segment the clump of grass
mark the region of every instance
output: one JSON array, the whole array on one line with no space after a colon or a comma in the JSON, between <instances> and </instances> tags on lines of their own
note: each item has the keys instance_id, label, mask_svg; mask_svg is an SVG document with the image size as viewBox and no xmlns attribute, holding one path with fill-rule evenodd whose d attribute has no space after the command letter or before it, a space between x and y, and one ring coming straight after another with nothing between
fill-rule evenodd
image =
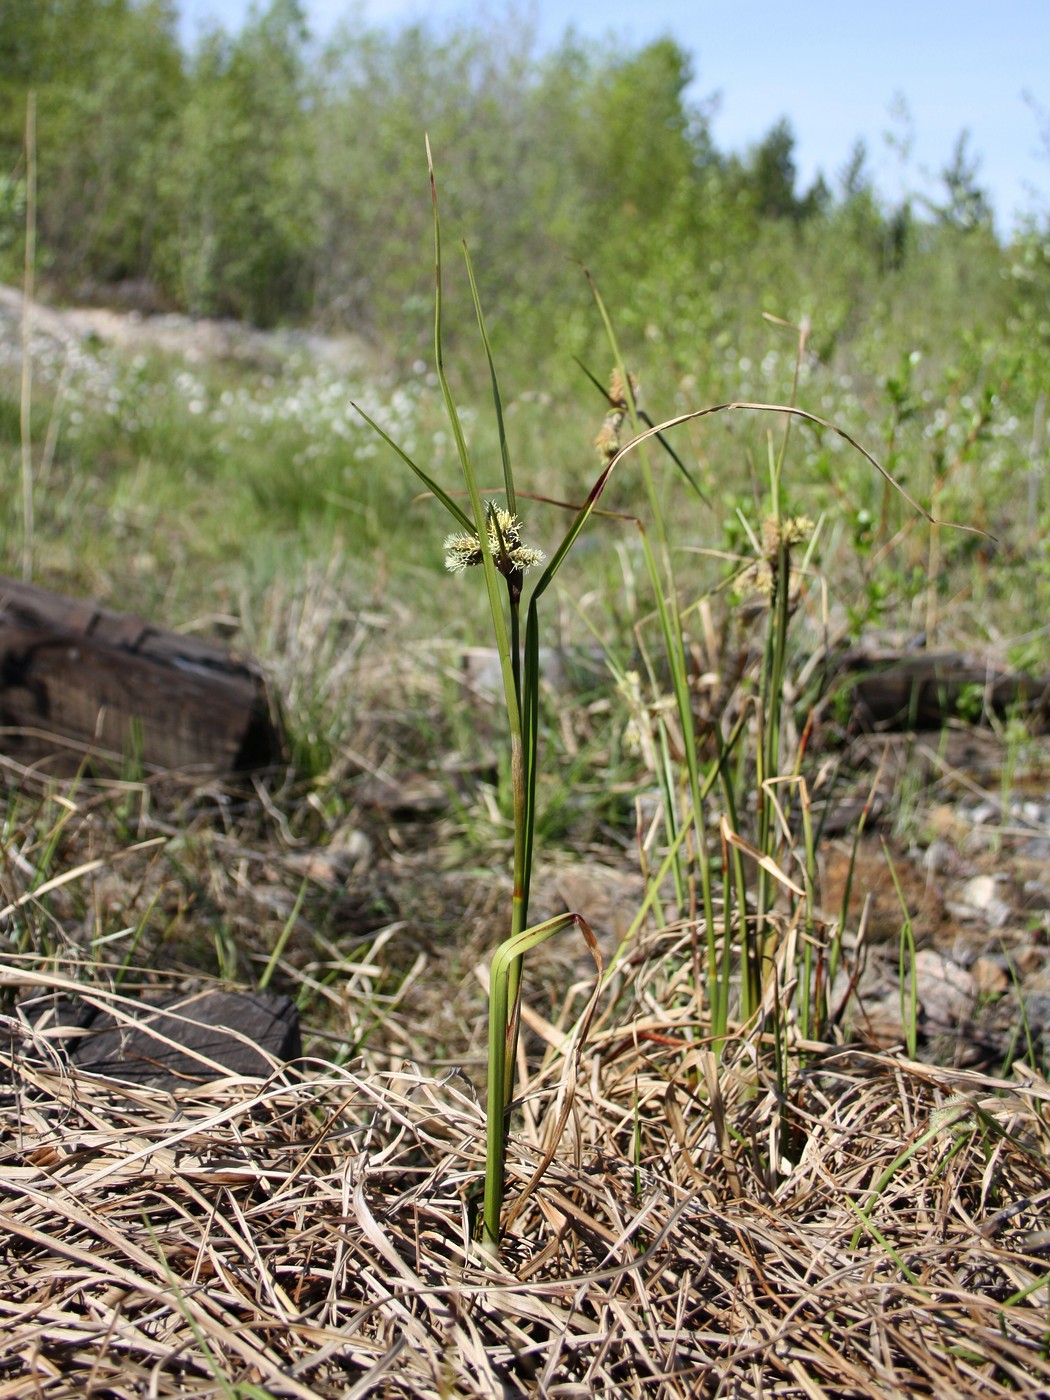
<instances>
[{"instance_id":1,"label":"clump of grass","mask_svg":"<svg viewBox=\"0 0 1050 1400\"><path fill-rule=\"evenodd\" d=\"M649 910L658 910L663 923L692 930L691 980L684 976L680 993L701 1007L706 1036L717 1050L744 1036L760 1060L769 1054L782 1093L801 1054L833 1032L829 992L842 956L845 918L833 921L817 913L817 842L805 762L812 715L796 713L791 678L792 631L814 581L814 564L821 528L791 503L787 466L793 423L809 423L838 436L861 455L886 484L932 526L939 525L849 433L797 406L796 396L809 328L800 326L793 393L787 404L726 403L642 428L637 408L637 379L627 373L609 315L595 291L617 368L608 395L612 405L621 391L636 434L621 450L640 452L653 537L641 523L642 549L654 604L650 624L656 636L644 652L651 698L634 711L661 795L662 860L652 862L656 824L647 836L648 894L614 963L626 955ZM759 503L760 526L739 516L749 553L735 559L729 583L762 628L754 662L737 678L732 705L699 719L690 666L690 645L662 501L645 451L681 424L740 410L781 417L784 427L778 444L767 438L767 488ZM615 425L607 418L596 444L602 454L619 450Z\"/></svg>"}]
</instances>

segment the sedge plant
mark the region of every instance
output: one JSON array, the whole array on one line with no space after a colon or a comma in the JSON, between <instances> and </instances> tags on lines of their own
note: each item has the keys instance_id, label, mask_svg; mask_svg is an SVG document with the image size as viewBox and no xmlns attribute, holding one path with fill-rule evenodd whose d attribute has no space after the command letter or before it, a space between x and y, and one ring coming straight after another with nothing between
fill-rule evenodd
<instances>
[{"instance_id":1,"label":"sedge plant","mask_svg":"<svg viewBox=\"0 0 1050 1400\"><path fill-rule=\"evenodd\" d=\"M638 447L652 536L640 525L643 556L655 604L654 613L663 673L670 679L671 703L651 706L668 851L676 853L670 864L680 917L687 914L699 883L699 911L705 932L705 999L715 1044L724 1041L730 1026L732 970L739 968L737 1019L743 1024L753 1022L764 1000L764 966L774 936L769 915L778 887L806 904L805 958L813 958L812 902L778 864L788 823L776 786L784 782L783 744L787 641L799 577L807 571L820 529L805 517L789 513L782 481L791 429L797 407L798 370L788 405L723 404L656 425L638 406L638 379L628 373L610 315L592 278L591 285L616 368L607 395L609 411L595 444L602 456L613 456L620 447L619 427L628 418L634 437L624 450ZM741 720L725 735L717 720L706 729L712 759L703 757L690 676L689 652L667 521L647 449L650 438L664 448L691 496L707 509L708 499L668 440L667 430L686 420L742 408L784 415L784 432L776 452L770 439L768 513L758 536L744 520L754 556L743 571L747 587L767 598L767 629L759 683L747 725ZM711 791L721 797L721 865L713 858L708 839ZM753 774L757 802L755 840L745 839L740 814L746 803L746 783ZM797 790L805 822L809 800L799 772L788 770L788 779ZM803 881L812 890L815 868L810 830ZM802 1016L804 1036L809 1030L808 989L813 986L812 966L803 971L808 1000ZM741 740L750 728L756 734L751 761ZM807 326L799 328L798 364L804 355ZM658 696L657 667L649 663L649 681ZM672 749L680 756L677 775L668 757ZM755 867L754 880L748 880L747 861ZM794 557L805 543L804 558Z\"/></svg>"},{"instance_id":2,"label":"sedge plant","mask_svg":"<svg viewBox=\"0 0 1050 1400\"><path fill-rule=\"evenodd\" d=\"M602 973L594 938L580 914L567 914L530 928L528 915L534 844L539 747L540 613L542 601L596 507L617 464L637 449L655 533L655 548L642 528L641 535L674 689L680 739L685 749L685 794L676 814L668 784L668 848L662 874L684 858L699 865L702 913L707 930L708 997L715 1014L716 1038L726 1035L733 906L745 936L742 1017L750 1020L761 1007L765 926L774 880L802 899L806 894L773 860L773 817L762 818L758 847L740 836L729 766L742 724L726 740L716 731L716 760L706 770L700 759L690 691L685 638L665 526L645 445L654 439L665 446L668 431L707 415L752 408L809 421L842 436L886 478L886 471L845 431L791 404L725 403L682 414L661 423L643 422L608 315L592 283L617 367L608 397L610 411L598 442L603 467L550 559L525 542L497 374L468 250L462 246L477 322L488 365L503 475L503 501L485 499L445 369L442 329L443 267L436 179L428 141L427 156L432 198L435 270L434 348L437 374L462 473L469 512L358 406L357 410L453 519L454 529L445 539L446 567L453 575L480 568L501 672L511 776L514 842L509 934L497 945L490 973L486 1168L481 1240L486 1251L498 1252L502 1219L507 1132L511 1107L524 956L544 941L572 927L583 935ZM765 541L764 562L772 578L773 623L764 668L765 720L758 778L772 813L772 784L779 779L780 722L792 549L803 538L799 524L783 517L779 508L782 453L770 469L774 519ZM726 868L732 872L733 899L724 899L723 946L717 944L712 860L707 849L706 803L718 783L728 812L722 823ZM743 856L752 857L760 873L757 921L749 918ZM575 1028L576 1056L593 1012L594 997ZM526 576L537 571L525 604ZM932 517L893 483L927 520Z\"/></svg>"},{"instance_id":3,"label":"sedge plant","mask_svg":"<svg viewBox=\"0 0 1050 1400\"><path fill-rule=\"evenodd\" d=\"M487 358L503 468L504 501L483 500L479 480L445 370L442 331L442 255L436 181L428 141L427 154L432 196L435 258L435 358L438 377L470 507L469 513L359 407L358 411L451 515L456 529L445 539L446 567L454 575L481 568L503 684L510 762L514 838L510 933L497 949L490 973L489 1010L489 1065L487 1089L487 1141L482 1243L491 1252L498 1248L503 1197L507 1130L513 1090L513 1072L519 1020L522 970L525 953L566 928L578 928L595 955L598 948L583 918L570 913L530 929L527 922L534 842L539 721L539 605L588 519L609 477L610 462L531 589L523 629L522 610L526 574L544 564L544 554L524 542L498 379L468 251L463 250L481 338Z\"/></svg>"}]
</instances>

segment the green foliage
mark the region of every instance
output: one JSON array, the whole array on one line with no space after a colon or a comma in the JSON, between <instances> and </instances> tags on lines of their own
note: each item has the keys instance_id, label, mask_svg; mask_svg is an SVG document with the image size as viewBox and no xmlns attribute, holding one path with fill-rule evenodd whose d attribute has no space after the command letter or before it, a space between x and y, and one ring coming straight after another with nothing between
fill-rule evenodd
<instances>
[{"instance_id":1,"label":"green foliage","mask_svg":"<svg viewBox=\"0 0 1050 1400\"><path fill-rule=\"evenodd\" d=\"M569 38L551 54L537 57L529 30L509 21L502 30L460 29L439 38L416 26L392 36L365 32L338 40L326 57L323 156L319 163L323 230L317 256L318 300L330 314L355 327L417 314L431 290L425 255L426 226L419 213L418 151L424 129L443 158L443 202L457 226L470 231L471 255L480 283L502 289L491 327L495 341L520 349L551 344L552 317L563 323L584 303L576 260L585 258L623 285L690 232L682 217L696 202L699 163L708 146L705 122L684 100L690 72L685 54L667 40L633 54L586 51Z\"/></svg>"},{"instance_id":2,"label":"green foliage","mask_svg":"<svg viewBox=\"0 0 1050 1400\"><path fill-rule=\"evenodd\" d=\"M759 219L790 219L799 221L819 209L825 198L823 185L816 186L802 199L796 191L797 169L794 156L795 138L790 123L782 118L753 150L738 171L737 176Z\"/></svg>"},{"instance_id":3,"label":"green foliage","mask_svg":"<svg viewBox=\"0 0 1050 1400\"><path fill-rule=\"evenodd\" d=\"M957 137L950 160L942 170L940 177L946 196L942 202L929 201L931 210L939 221L963 232L990 227L992 220L992 211L987 196L976 182L980 162L969 150L970 133L964 130Z\"/></svg>"},{"instance_id":4,"label":"green foliage","mask_svg":"<svg viewBox=\"0 0 1050 1400\"><path fill-rule=\"evenodd\" d=\"M799 189L792 127L782 119L748 153L720 153L710 135L711 104L696 99L692 61L670 38L638 48L566 38L542 51L529 24L517 17L453 27L345 28L322 46L310 37L299 0L269 0L234 34L213 26L187 54L177 41L175 0L0 0L0 262L10 278L19 266L24 208L22 143L26 95L38 94L40 273L64 293L131 282L155 301L198 314L239 316L266 325L307 318L370 335L406 327L395 351L404 365L426 353L422 311L432 292L419 153L423 131L442 154L445 210L467 237L480 286L497 287L489 333L512 381L519 366L594 350L598 337L578 266L583 260L598 278L626 337L659 337L671 361L716 388L723 373L715 337L765 311L814 322L814 351L827 360L860 335L891 335L901 302L921 294L932 340L965 295L974 321L1001 314L1009 289L965 134L943 167L944 199L887 207L872 183L863 146L856 146L832 193L822 181ZM1038 266L1037 240L1019 244L1014 289L1027 307ZM454 347L466 326L450 318L448 342Z\"/></svg>"},{"instance_id":5,"label":"green foliage","mask_svg":"<svg viewBox=\"0 0 1050 1400\"><path fill-rule=\"evenodd\" d=\"M193 313L234 315L266 325L311 309L310 260L316 230L313 131L309 120L305 24L298 0L275 0L266 11L253 17L235 40L216 30L204 38L189 70L187 99L180 114L175 149L158 185L163 206L170 211L155 267L167 289Z\"/></svg>"},{"instance_id":6,"label":"green foliage","mask_svg":"<svg viewBox=\"0 0 1050 1400\"><path fill-rule=\"evenodd\" d=\"M795 361L783 322L809 326L797 400L849 427L917 494L997 535L1003 571L1025 567L1034 586L1025 604L1047 599L1046 494L1038 470L1050 393L1050 261L1046 214L1034 214L1005 248L978 207L977 165L962 137L942 171L943 198L885 203L859 144L829 190L799 188L792 131L784 120L744 154L718 151L687 53L667 39L638 48L572 37L541 51L529 24L515 17L466 26L349 27L322 46L311 38L296 0L266 0L236 34L214 26L186 53L177 44L174 0L0 0L0 275L20 277L25 211L24 121L27 92L37 92L40 282L53 293L101 292L129 279L165 306L271 324L306 319L375 339L404 382L422 388L432 281L420 150L424 130L441 156L443 202L450 225L465 232L510 413L551 495L577 502L590 486L589 427L580 424L574 354L593 364L603 337L579 264L593 272L615 314L626 360L647 365L645 406L656 420L701 401L788 398ZM193 536L142 548L157 564L211 557L255 520L307 552L341 534L357 551L380 544L384 508L396 497L388 465L332 407L351 390L319 383L317 399L288 382L273 390L194 384L166 397L152 365L113 386L122 407L66 423L73 399L47 407L55 378L37 382L34 441L55 428L56 467L71 475L66 493L40 493L40 531L74 530L74 555L95 523L86 506L115 510L124 540L146 534L164 504L189 491L238 515L203 545ZM836 444L812 424L798 431L810 510L841 506L840 560L863 577L844 605L858 629L924 597L929 542L913 527L887 569L882 552L904 523L900 505L876 478L844 480ZM731 536L738 508L756 495L763 431L734 418L733 429L699 425L686 434L690 469ZM459 259L452 260L445 340L463 379L485 372L474 356L457 353L473 327ZM944 538L942 562L970 572L975 603L996 604L978 545ZM500 448L490 424L470 424L471 446L487 486ZM629 512L637 506L637 482L624 473L611 483L606 505ZM447 465L450 441L424 420L432 459ZM1016 515L1017 480L1025 482L1025 521Z\"/></svg>"},{"instance_id":7,"label":"green foliage","mask_svg":"<svg viewBox=\"0 0 1050 1400\"><path fill-rule=\"evenodd\" d=\"M110 283L140 276L150 265L158 223L157 188L184 95L183 62L175 31L176 11L170 0L149 0L136 6L125 0L41 0L31 5L8 0L0 8L0 33L6 37L0 51L0 153L4 170L21 170L26 93L36 91L40 245L45 269L65 287Z\"/></svg>"},{"instance_id":8,"label":"green foliage","mask_svg":"<svg viewBox=\"0 0 1050 1400\"><path fill-rule=\"evenodd\" d=\"M0 280L16 281L24 271L20 257L26 213L27 192L25 179L17 176L0 175Z\"/></svg>"}]
</instances>

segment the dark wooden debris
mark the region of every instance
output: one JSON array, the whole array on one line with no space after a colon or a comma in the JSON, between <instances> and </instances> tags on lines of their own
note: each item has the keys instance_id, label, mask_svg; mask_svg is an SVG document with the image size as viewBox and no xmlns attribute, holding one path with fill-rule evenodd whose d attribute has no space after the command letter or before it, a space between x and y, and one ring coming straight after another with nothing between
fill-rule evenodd
<instances>
[{"instance_id":1,"label":"dark wooden debris","mask_svg":"<svg viewBox=\"0 0 1050 1400\"><path fill-rule=\"evenodd\" d=\"M1036 677L1005 668L985 659L962 653L874 651L861 648L837 657L833 676L826 688L820 707L825 718L836 712L846 719L852 731L935 730L953 721L979 722L991 715L1002 717L1014 710L1026 716L1038 730L1046 727L1050 702L1050 675Z\"/></svg>"},{"instance_id":2,"label":"dark wooden debris","mask_svg":"<svg viewBox=\"0 0 1050 1400\"><path fill-rule=\"evenodd\" d=\"M130 761L143 769L222 774L268 766L280 760L285 746L263 673L254 664L219 645L156 627L135 617L8 579L0 579L0 751L21 762L43 763L50 772L69 773L86 761L120 774Z\"/></svg>"},{"instance_id":3,"label":"dark wooden debris","mask_svg":"<svg viewBox=\"0 0 1050 1400\"><path fill-rule=\"evenodd\" d=\"M192 994L166 998L154 1003L122 1002L119 1012L107 1010L93 1001L51 993L21 1003L20 1016L30 1025L37 1045L43 1040L73 1067L122 1082L174 1089L205 1083L229 1076L267 1078L280 1068L302 1057L298 1011L289 997L275 994L206 990Z\"/></svg>"}]
</instances>

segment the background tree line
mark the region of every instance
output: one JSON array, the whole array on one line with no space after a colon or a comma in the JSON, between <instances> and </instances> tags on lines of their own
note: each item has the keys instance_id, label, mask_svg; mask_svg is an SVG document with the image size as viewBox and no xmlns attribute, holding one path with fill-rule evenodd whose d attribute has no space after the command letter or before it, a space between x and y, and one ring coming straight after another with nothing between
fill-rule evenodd
<instances>
[{"instance_id":1,"label":"background tree line","mask_svg":"<svg viewBox=\"0 0 1050 1400\"><path fill-rule=\"evenodd\" d=\"M415 354L430 298L430 214L421 133L431 133L448 231L467 236L498 341L532 352L580 340L590 308L579 261L591 268L623 321L689 344L714 333L728 312L754 310L775 285L781 308L789 311L816 277L821 291L823 333L830 343L902 279L965 287L976 314L999 315L1008 292L989 210L963 137L943 174L944 200L887 205L873 185L861 144L835 182L799 189L792 130L784 120L747 153L719 152L711 136L711 107L691 99L691 58L670 38L634 50L567 37L552 51L540 52L517 20L438 33L422 27L346 30L322 46L312 40L297 0L271 0L236 34L211 29L187 52L178 39L176 0L0 0L0 275L16 279L22 252L25 95L36 92L40 276L58 297L108 296L124 284L148 289L157 305L201 315L237 316L264 325L305 320L389 339L393 327L412 327L400 349Z\"/></svg>"}]
</instances>

